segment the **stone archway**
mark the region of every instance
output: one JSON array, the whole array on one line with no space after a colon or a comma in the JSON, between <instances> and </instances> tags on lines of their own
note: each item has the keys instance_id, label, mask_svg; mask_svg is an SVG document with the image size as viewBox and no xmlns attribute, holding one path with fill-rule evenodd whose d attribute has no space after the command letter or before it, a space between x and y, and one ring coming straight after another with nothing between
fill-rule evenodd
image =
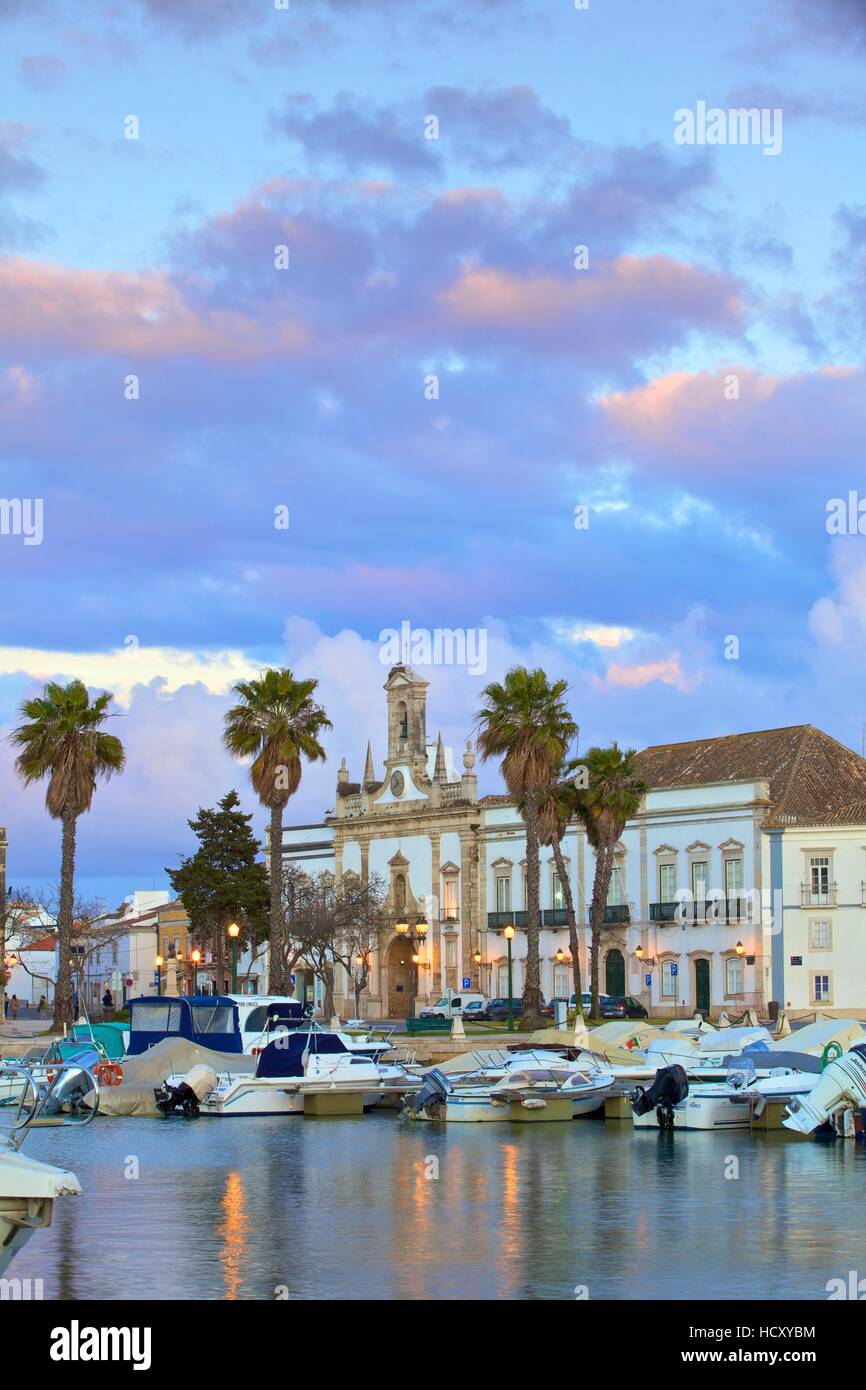
<instances>
[{"instance_id":1,"label":"stone archway","mask_svg":"<svg viewBox=\"0 0 866 1390\"><path fill-rule=\"evenodd\" d=\"M392 941L387 952L387 975L388 983L387 1018L407 1018L414 1012L414 1003L418 987L418 971L411 958L414 948L409 940L396 936Z\"/></svg>"},{"instance_id":2,"label":"stone archway","mask_svg":"<svg viewBox=\"0 0 866 1390\"><path fill-rule=\"evenodd\" d=\"M611 996L623 996L625 992L625 964L622 952L617 948L612 948L607 954L605 964L605 993Z\"/></svg>"}]
</instances>

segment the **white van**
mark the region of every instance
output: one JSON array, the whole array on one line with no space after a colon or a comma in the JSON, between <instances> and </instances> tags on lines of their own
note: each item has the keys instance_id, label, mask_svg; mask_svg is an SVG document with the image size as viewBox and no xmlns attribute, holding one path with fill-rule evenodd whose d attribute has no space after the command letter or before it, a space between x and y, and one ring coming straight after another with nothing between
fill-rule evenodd
<instances>
[{"instance_id":1,"label":"white van","mask_svg":"<svg viewBox=\"0 0 866 1390\"><path fill-rule=\"evenodd\" d=\"M446 1018L461 1017L465 1019L480 1016L486 1007L487 1000L483 994L468 992L462 992L449 997L443 997L433 1005L420 1011L419 1018Z\"/></svg>"}]
</instances>

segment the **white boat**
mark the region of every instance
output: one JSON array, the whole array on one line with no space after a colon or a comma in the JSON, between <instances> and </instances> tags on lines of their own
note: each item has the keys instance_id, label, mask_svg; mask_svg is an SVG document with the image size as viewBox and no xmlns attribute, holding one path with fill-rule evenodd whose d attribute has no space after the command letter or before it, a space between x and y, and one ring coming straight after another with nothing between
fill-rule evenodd
<instances>
[{"instance_id":1,"label":"white boat","mask_svg":"<svg viewBox=\"0 0 866 1390\"><path fill-rule=\"evenodd\" d=\"M718 1131L749 1128L771 1102L786 1102L793 1097L808 1095L820 1078L820 1060L807 1054L757 1052L744 1055L740 1062L730 1067L725 1080L695 1085L689 1080L687 1094L678 1102L660 1110L656 1106L642 1112L640 1106L632 1112L634 1128L669 1128L691 1130Z\"/></svg>"},{"instance_id":2,"label":"white boat","mask_svg":"<svg viewBox=\"0 0 866 1390\"><path fill-rule=\"evenodd\" d=\"M422 1121L441 1120L452 1122L500 1122L524 1117L519 1112L550 1112L543 1118L568 1119L598 1110L614 1085L613 1073L603 1068L582 1068L560 1059L548 1057L543 1066L514 1065L496 1078L482 1071L462 1076L450 1076L434 1068L427 1073L421 1086L404 1097L403 1114L409 1119Z\"/></svg>"},{"instance_id":3,"label":"white boat","mask_svg":"<svg viewBox=\"0 0 866 1390\"><path fill-rule=\"evenodd\" d=\"M76 1071L76 1083L80 1089L92 1090L96 1087L92 1075L81 1076L79 1068L62 1069L48 1086L39 1084L24 1067L5 1063L0 1070L0 1078L5 1082L15 1079L17 1095L3 1108L0 1132L0 1276L4 1276L13 1258L36 1231L51 1224L54 1201L61 1197L81 1194L81 1187L76 1175L70 1171L23 1155L19 1148L30 1128L45 1124L89 1123L96 1113L96 1109L75 1117L63 1115L59 1092L71 1080L69 1072Z\"/></svg>"},{"instance_id":4,"label":"white boat","mask_svg":"<svg viewBox=\"0 0 866 1390\"><path fill-rule=\"evenodd\" d=\"M376 1060L394 1049L390 1039L393 1029L384 1030L380 1037L373 1032L348 1032L344 1030L326 1028L311 1018L312 1008L291 996L249 995L227 995L237 1005L239 1029L242 1041L242 1052L256 1055L279 1035L292 1031L332 1033L339 1037L346 1051Z\"/></svg>"},{"instance_id":5,"label":"white boat","mask_svg":"<svg viewBox=\"0 0 866 1390\"><path fill-rule=\"evenodd\" d=\"M201 1086L199 1076L171 1074L157 1094L157 1103L163 1113L182 1112L214 1116L257 1116L281 1114L304 1114L308 1097L345 1095L358 1098L362 1109L373 1108L387 1095L420 1084L400 1066L382 1064L347 1050L337 1033L311 1030L303 1033L291 1031L279 1034L259 1052L255 1073L212 1072L214 1084L209 1088ZM190 1106L190 1085L195 1092L195 1106Z\"/></svg>"},{"instance_id":6,"label":"white boat","mask_svg":"<svg viewBox=\"0 0 866 1390\"><path fill-rule=\"evenodd\" d=\"M866 1045L859 1044L826 1066L816 1084L807 1095L792 1098L783 1120L785 1128L805 1135L831 1123L837 1133L853 1133L852 1113L866 1107Z\"/></svg>"}]
</instances>

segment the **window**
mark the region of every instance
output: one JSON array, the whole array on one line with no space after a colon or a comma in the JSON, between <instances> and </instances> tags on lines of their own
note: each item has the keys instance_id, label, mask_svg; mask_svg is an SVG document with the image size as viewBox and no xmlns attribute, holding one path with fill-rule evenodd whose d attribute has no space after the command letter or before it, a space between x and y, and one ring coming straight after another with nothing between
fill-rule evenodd
<instances>
[{"instance_id":1,"label":"window","mask_svg":"<svg viewBox=\"0 0 866 1390\"><path fill-rule=\"evenodd\" d=\"M659 865L659 901L668 903L676 901L676 867L674 863L664 863Z\"/></svg>"},{"instance_id":2,"label":"window","mask_svg":"<svg viewBox=\"0 0 866 1390\"><path fill-rule=\"evenodd\" d=\"M503 998L507 998L508 992L508 968L507 964L502 964L498 967L497 974L497 988L499 996Z\"/></svg>"},{"instance_id":3,"label":"window","mask_svg":"<svg viewBox=\"0 0 866 1390\"><path fill-rule=\"evenodd\" d=\"M810 950L830 950L832 946L832 931L830 921L825 919L810 919Z\"/></svg>"},{"instance_id":4,"label":"window","mask_svg":"<svg viewBox=\"0 0 866 1390\"><path fill-rule=\"evenodd\" d=\"M446 949L446 967L453 968L457 966L457 940L454 938L447 938L445 943Z\"/></svg>"},{"instance_id":5,"label":"window","mask_svg":"<svg viewBox=\"0 0 866 1390\"><path fill-rule=\"evenodd\" d=\"M691 887L694 903L703 903L707 900L709 887L709 863L705 860L696 860L691 863Z\"/></svg>"},{"instance_id":6,"label":"window","mask_svg":"<svg viewBox=\"0 0 866 1390\"><path fill-rule=\"evenodd\" d=\"M817 902L828 900L830 887L829 874L829 856L813 856L810 860L811 891L812 901Z\"/></svg>"},{"instance_id":7,"label":"window","mask_svg":"<svg viewBox=\"0 0 866 1390\"><path fill-rule=\"evenodd\" d=\"M511 875L499 874L496 878L496 910L499 912L507 912L511 911Z\"/></svg>"},{"instance_id":8,"label":"window","mask_svg":"<svg viewBox=\"0 0 866 1390\"><path fill-rule=\"evenodd\" d=\"M830 976L826 974L816 974L812 977L813 987L812 1003L831 1002Z\"/></svg>"},{"instance_id":9,"label":"window","mask_svg":"<svg viewBox=\"0 0 866 1390\"><path fill-rule=\"evenodd\" d=\"M670 961L663 961L662 966L661 989L662 996L666 998L675 998L677 995L677 977L674 973L674 967L675 963Z\"/></svg>"},{"instance_id":10,"label":"window","mask_svg":"<svg viewBox=\"0 0 866 1390\"><path fill-rule=\"evenodd\" d=\"M450 877L445 879L444 884L444 912L446 920L457 921L458 915L457 890L458 886L456 877Z\"/></svg>"},{"instance_id":11,"label":"window","mask_svg":"<svg viewBox=\"0 0 866 1390\"><path fill-rule=\"evenodd\" d=\"M558 872L554 872L552 876L552 905L554 909L563 908L565 904L564 892L561 878Z\"/></svg>"},{"instance_id":12,"label":"window","mask_svg":"<svg viewBox=\"0 0 866 1390\"><path fill-rule=\"evenodd\" d=\"M726 996L744 993L744 967L743 960L738 957L729 957L726 961Z\"/></svg>"},{"instance_id":13,"label":"window","mask_svg":"<svg viewBox=\"0 0 866 1390\"><path fill-rule=\"evenodd\" d=\"M620 863L615 863L612 871L607 900L608 905L616 906L624 904L626 900L624 885L624 866Z\"/></svg>"},{"instance_id":14,"label":"window","mask_svg":"<svg viewBox=\"0 0 866 1390\"><path fill-rule=\"evenodd\" d=\"M743 890L743 862L741 858L735 859L726 859L724 867L725 877L725 894L727 898L734 899L740 896Z\"/></svg>"},{"instance_id":15,"label":"window","mask_svg":"<svg viewBox=\"0 0 866 1390\"><path fill-rule=\"evenodd\" d=\"M234 1010L228 1007L215 1005L209 1006L191 1006L192 1027L194 1032L202 1034L230 1034L234 1032Z\"/></svg>"},{"instance_id":16,"label":"window","mask_svg":"<svg viewBox=\"0 0 866 1390\"><path fill-rule=\"evenodd\" d=\"M406 906L406 881L405 877L402 873L398 873L395 877L394 884L394 897L395 909L399 912L404 911Z\"/></svg>"},{"instance_id":17,"label":"window","mask_svg":"<svg viewBox=\"0 0 866 1390\"><path fill-rule=\"evenodd\" d=\"M554 969L554 996L558 998L568 998L570 992L569 987L569 973L568 968L564 965L556 965Z\"/></svg>"}]
</instances>

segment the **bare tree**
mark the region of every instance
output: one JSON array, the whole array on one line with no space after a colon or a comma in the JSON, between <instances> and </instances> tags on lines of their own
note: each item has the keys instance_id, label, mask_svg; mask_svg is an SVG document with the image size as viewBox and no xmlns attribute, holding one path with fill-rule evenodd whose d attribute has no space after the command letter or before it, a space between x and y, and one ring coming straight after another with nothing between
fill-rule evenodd
<instances>
[{"instance_id":1,"label":"bare tree","mask_svg":"<svg viewBox=\"0 0 866 1390\"><path fill-rule=\"evenodd\" d=\"M378 942L378 932L386 896L384 881L376 874L363 879L351 874L343 876L338 884L329 872L309 876L298 870L293 876L290 891L286 898L286 937L296 963L303 959L321 982L324 990L323 1012L328 1018L335 1012L336 970L340 965L353 982L357 997L369 984L371 954Z\"/></svg>"}]
</instances>

